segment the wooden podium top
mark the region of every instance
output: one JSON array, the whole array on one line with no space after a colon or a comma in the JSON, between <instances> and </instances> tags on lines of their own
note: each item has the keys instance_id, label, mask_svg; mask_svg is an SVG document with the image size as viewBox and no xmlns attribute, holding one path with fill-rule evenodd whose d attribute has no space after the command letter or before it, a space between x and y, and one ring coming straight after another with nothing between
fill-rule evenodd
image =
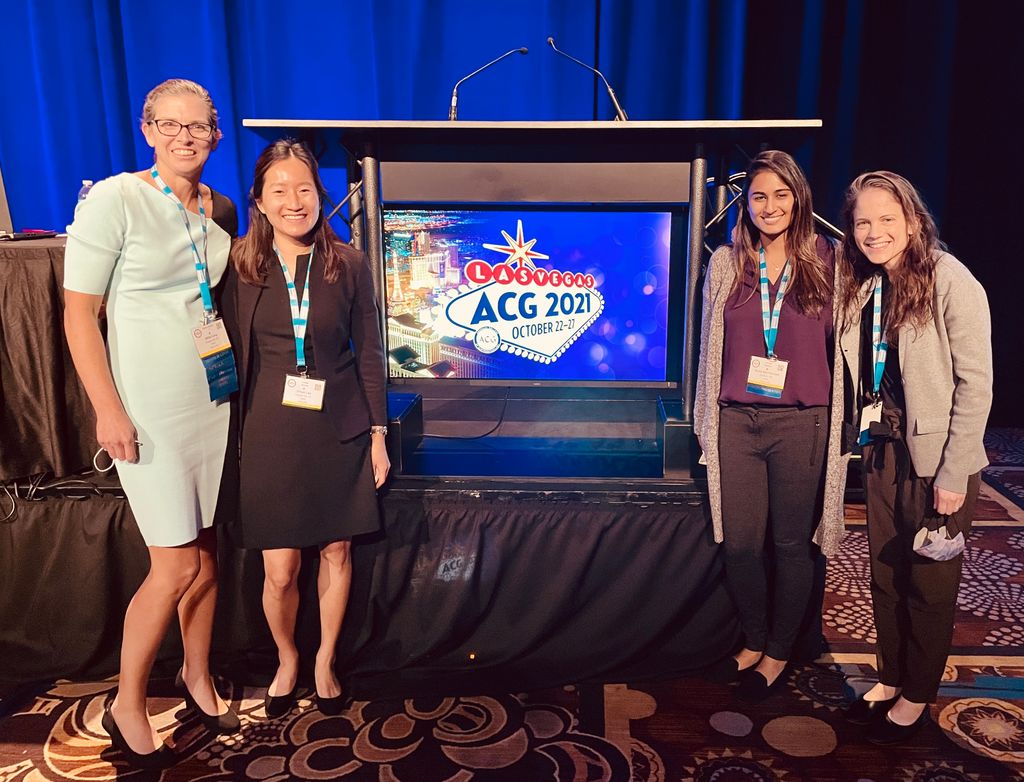
<instances>
[{"instance_id":1,"label":"wooden podium top","mask_svg":"<svg viewBox=\"0 0 1024 782\"><path fill-rule=\"evenodd\" d=\"M432 161L450 160L591 161L684 161L694 158L694 146L699 143L710 147L766 143L791 149L806 139L813 130L823 127L821 119L618 121L452 121L244 119L242 126L253 129L269 140L288 134L304 137L336 139L355 156L371 155L381 160Z\"/></svg>"}]
</instances>

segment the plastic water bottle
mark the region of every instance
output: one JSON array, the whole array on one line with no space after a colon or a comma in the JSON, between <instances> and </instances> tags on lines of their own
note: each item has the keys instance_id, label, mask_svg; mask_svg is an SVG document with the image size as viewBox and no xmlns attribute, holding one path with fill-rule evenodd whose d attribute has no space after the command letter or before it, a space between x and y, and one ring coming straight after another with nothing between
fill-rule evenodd
<instances>
[{"instance_id":1,"label":"plastic water bottle","mask_svg":"<svg viewBox=\"0 0 1024 782\"><path fill-rule=\"evenodd\" d=\"M93 180L82 180L82 185L78 193L78 202L84 201L94 183Z\"/></svg>"}]
</instances>

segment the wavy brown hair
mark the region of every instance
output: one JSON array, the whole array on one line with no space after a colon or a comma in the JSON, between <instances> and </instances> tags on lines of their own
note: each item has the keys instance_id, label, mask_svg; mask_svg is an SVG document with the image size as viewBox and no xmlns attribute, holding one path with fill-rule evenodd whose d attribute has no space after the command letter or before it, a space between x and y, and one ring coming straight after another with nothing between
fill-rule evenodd
<instances>
[{"instance_id":1,"label":"wavy brown hair","mask_svg":"<svg viewBox=\"0 0 1024 782\"><path fill-rule=\"evenodd\" d=\"M743 205L740 218L733 233L733 242L736 271L734 290L743 284L745 270L751 264L757 274L760 233L750 216L748 204L751 184L756 175L766 171L775 173L793 193L794 203L785 237L787 255L792 259L790 283L786 295L787 300L794 302L803 314L816 318L832 294L832 279L826 264L819 258L816 250L811 191L806 176L794 159L787 153L776 150L767 150L758 154L751 162L747 169L743 187Z\"/></svg>"},{"instance_id":2,"label":"wavy brown hair","mask_svg":"<svg viewBox=\"0 0 1024 782\"><path fill-rule=\"evenodd\" d=\"M319 174L318 163L305 143L289 138L273 142L263 150L256 162L253 183L249 193L249 229L245 236L233 245L231 256L240 280L250 284L261 284L269 271L276 263L273 229L267 217L258 208L257 201L262 195L267 172L274 164L293 157L303 162L310 170L320 201L319 217L311 233L316 258L323 263L324 279L331 284L338 280L343 263L358 256L358 252L341 241L324 217L323 206L327 193Z\"/></svg>"},{"instance_id":3,"label":"wavy brown hair","mask_svg":"<svg viewBox=\"0 0 1024 782\"><path fill-rule=\"evenodd\" d=\"M858 196L869 188L878 188L890 194L900 206L908 225L912 230L901 259L887 274L892 288L884 304L883 319L886 329L895 330L907 323L919 329L934 318L934 299L935 269L939 251L945 250L945 246L939 239L935 222L916 188L901 175L881 170L862 174L853 181L845 193L841 214L842 227L845 233L842 254L846 260L841 269L843 283L842 306L847 318L855 314L862 304L860 293L862 285L881 270L866 258L857 245L854 235L854 212Z\"/></svg>"}]
</instances>

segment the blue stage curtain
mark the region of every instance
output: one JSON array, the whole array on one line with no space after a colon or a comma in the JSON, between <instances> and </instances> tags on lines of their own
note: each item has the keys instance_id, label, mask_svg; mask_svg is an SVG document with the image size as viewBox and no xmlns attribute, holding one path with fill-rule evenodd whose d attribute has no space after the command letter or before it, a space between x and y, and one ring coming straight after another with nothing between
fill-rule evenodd
<instances>
[{"instance_id":1,"label":"blue stage curtain","mask_svg":"<svg viewBox=\"0 0 1024 782\"><path fill-rule=\"evenodd\" d=\"M264 142L239 126L242 118L445 119L453 83L506 50L527 45L529 56L514 55L460 87L459 118L553 120L611 118L613 113L605 92L585 70L553 53L545 42L550 34L564 51L605 69L631 119L739 117L741 110L745 0L633 3L628 0L526 0L468 3L463 0L380 0L376 2L313 0L297 5L265 0L206 0L175 11L165 4L127 0L9 0L4 5L4 45L0 49L0 89L13 98L0 102L0 162L16 227L62 228L70 221L80 181L147 166L152 156L137 127L145 92L166 77L192 78L209 88L220 113L225 137L209 162L205 179L236 201L244 215L244 198L253 163Z\"/></svg>"},{"instance_id":2,"label":"blue stage curtain","mask_svg":"<svg viewBox=\"0 0 1024 782\"><path fill-rule=\"evenodd\" d=\"M631 119L823 118L824 129L794 153L809 173L818 213L835 220L844 186L860 171L886 167L906 175L921 189L954 253L971 263L990 294L995 318L1016 316L1024 265L999 263L1009 241L998 228L1015 222L1022 174L1017 117L1024 111L1018 80L1020 11L1016 3L960 3L955 0L811 0L770 4L733 0L312 0L297 4L252 0L199 0L181 8L140 0L3 0L0 13L0 161L15 226L60 229L70 221L80 181L145 167L151 158L137 126L146 91L168 76L193 78L209 88L222 116L225 139L209 163L206 180L238 202L245 226L245 193L262 140L239 126L242 118L445 119L452 86L458 79L506 50L528 45L531 54L511 57L460 88L460 118L498 120L609 119L612 108L598 80L545 46L549 34L566 51L605 70ZM993 420L1017 424L1021 369L998 379ZM1019 368L1016 329L996 329L996 365ZM736 170L754 150L739 150L729 165Z\"/></svg>"}]
</instances>

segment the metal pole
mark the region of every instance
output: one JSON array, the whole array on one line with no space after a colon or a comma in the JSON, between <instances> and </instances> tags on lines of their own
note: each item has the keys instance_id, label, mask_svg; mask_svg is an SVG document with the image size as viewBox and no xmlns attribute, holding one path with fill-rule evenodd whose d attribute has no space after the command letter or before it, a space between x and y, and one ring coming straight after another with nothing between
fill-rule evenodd
<instances>
[{"instance_id":1,"label":"metal pole","mask_svg":"<svg viewBox=\"0 0 1024 782\"><path fill-rule=\"evenodd\" d=\"M716 215L726 209L730 195L728 185L729 180L728 165L728 155L722 154L719 163L719 169L715 184L714 201L714 210ZM729 221L727 216L717 228L714 235L720 238L722 244L729 241Z\"/></svg>"},{"instance_id":2,"label":"metal pole","mask_svg":"<svg viewBox=\"0 0 1024 782\"><path fill-rule=\"evenodd\" d=\"M361 188L354 193L349 201L349 210L351 241L352 245L358 250L365 251L365 234L362 192ZM348 175L349 191L351 192L355 185L363 180L359 168L359 162L354 159L350 159L348 167Z\"/></svg>"},{"instance_id":3,"label":"metal pole","mask_svg":"<svg viewBox=\"0 0 1024 782\"><path fill-rule=\"evenodd\" d=\"M386 287L384 277L382 216L380 198L380 175L379 160L368 154L362 158L363 204L365 227L365 251L369 259L375 291L378 303L382 343L384 347L384 364L387 371Z\"/></svg>"},{"instance_id":4,"label":"metal pole","mask_svg":"<svg viewBox=\"0 0 1024 782\"><path fill-rule=\"evenodd\" d=\"M697 308L697 292L704 250L704 227L705 223L707 162L703 143L697 143L691 166L691 175L686 277L686 293L684 315L684 343L682 389L682 410L683 422L692 425L696 376L696 351L700 314Z\"/></svg>"}]
</instances>

